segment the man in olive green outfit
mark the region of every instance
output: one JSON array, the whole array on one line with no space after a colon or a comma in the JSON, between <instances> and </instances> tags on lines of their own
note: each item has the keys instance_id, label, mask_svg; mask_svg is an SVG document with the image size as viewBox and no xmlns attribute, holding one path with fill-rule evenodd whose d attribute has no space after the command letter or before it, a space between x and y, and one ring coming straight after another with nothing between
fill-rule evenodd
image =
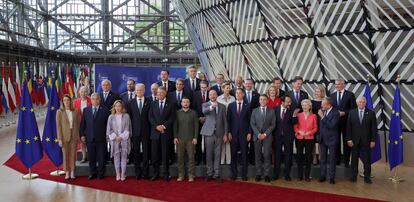
<instances>
[{"instance_id":1,"label":"man in olive green outfit","mask_svg":"<svg viewBox=\"0 0 414 202\"><path fill-rule=\"evenodd\" d=\"M189 161L188 165L188 174L189 182L193 182L195 175L195 163L194 158L195 150L195 146L197 143L197 139L199 131L199 123L197 114L194 110L190 109L190 100L187 96L181 99L181 103L182 109L178 110L176 115L176 119L174 123L174 143L177 147L178 169L178 177L177 181L183 181L185 173L184 163L184 159L185 151L187 151Z\"/></svg>"}]
</instances>

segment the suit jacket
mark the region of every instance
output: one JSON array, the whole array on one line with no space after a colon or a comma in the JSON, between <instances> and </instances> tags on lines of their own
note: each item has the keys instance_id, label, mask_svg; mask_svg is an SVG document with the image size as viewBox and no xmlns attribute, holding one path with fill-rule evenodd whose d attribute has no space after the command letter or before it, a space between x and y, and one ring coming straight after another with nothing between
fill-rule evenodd
<instances>
[{"instance_id":1,"label":"suit jacket","mask_svg":"<svg viewBox=\"0 0 414 202\"><path fill-rule=\"evenodd\" d=\"M348 112L351 110L356 108L356 100L355 96L352 92L345 90L342 96L342 98L338 106L337 93L338 92L333 92L330 96L333 102L333 105L337 110L345 112L345 116L343 116L339 119L341 119L341 124L345 125L346 123L345 119L346 120L348 116Z\"/></svg>"},{"instance_id":2,"label":"suit jacket","mask_svg":"<svg viewBox=\"0 0 414 202\"><path fill-rule=\"evenodd\" d=\"M365 109L363 117L362 123L360 122L359 117L359 108L349 111L347 122L347 131L346 138L347 136L347 141L352 140L355 145L361 144L365 146L368 146L370 142L375 142L376 140L377 128L377 123L375 113L374 111L367 109Z\"/></svg>"},{"instance_id":3,"label":"suit jacket","mask_svg":"<svg viewBox=\"0 0 414 202\"><path fill-rule=\"evenodd\" d=\"M336 145L339 140L339 133L338 129L339 117L339 111L334 108L332 108L332 109L327 116L320 120L319 131L319 143L323 143L329 146L331 146Z\"/></svg>"},{"instance_id":4,"label":"suit jacket","mask_svg":"<svg viewBox=\"0 0 414 202\"><path fill-rule=\"evenodd\" d=\"M164 108L162 114L160 111L159 105L159 101L155 101L151 103L151 105L148 116L149 116L149 120L151 125L151 134L150 138L154 140L160 139L160 135L167 135L172 138L173 126L175 118L176 110L175 106L167 101L164 104ZM156 129L157 124L158 125L164 125L165 127L164 134L162 134L158 131Z\"/></svg>"},{"instance_id":5,"label":"suit jacket","mask_svg":"<svg viewBox=\"0 0 414 202\"><path fill-rule=\"evenodd\" d=\"M297 122L297 117L293 117L293 108L290 108L286 110L284 118L282 119L280 115L281 113L281 106L279 106L275 109L276 123L276 127L273 134L275 138L279 139L282 135L291 139L295 138L294 126Z\"/></svg>"},{"instance_id":6,"label":"suit jacket","mask_svg":"<svg viewBox=\"0 0 414 202\"><path fill-rule=\"evenodd\" d=\"M229 104L227 112L228 130L232 135L234 138L237 134L246 135L251 132L250 121L251 110L247 102L243 102L242 106L242 110L240 114L241 115L237 114L238 101L236 99L236 101Z\"/></svg>"},{"instance_id":7,"label":"suit jacket","mask_svg":"<svg viewBox=\"0 0 414 202\"><path fill-rule=\"evenodd\" d=\"M301 112L302 110L301 104L302 100L307 99L309 98L308 94L305 91L301 90L300 93L299 101L297 103L295 96L294 91L292 90L288 92L288 94L291 98L292 101L291 106L290 108L294 110L295 109L299 108Z\"/></svg>"},{"instance_id":8,"label":"suit jacket","mask_svg":"<svg viewBox=\"0 0 414 202\"><path fill-rule=\"evenodd\" d=\"M115 101L120 99L119 95L111 91L109 91L108 95L106 100L104 99L103 92L101 92L99 93L101 100L101 104L107 108L109 110L111 109L113 104Z\"/></svg>"},{"instance_id":9,"label":"suit jacket","mask_svg":"<svg viewBox=\"0 0 414 202\"><path fill-rule=\"evenodd\" d=\"M211 87L211 90L215 90L217 92L218 96L222 95L223 93L223 89L221 86L221 91L219 91L218 85L215 85Z\"/></svg>"},{"instance_id":10,"label":"suit jacket","mask_svg":"<svg viewBox=\"0 0 414 202\"><path fill-rule=\"evenodd\" d=\"M257 91L253 90L252 89L251 98L251 103L250 101L249 106L252 110L260 106L259 99L260 95ZM247 96L247 92L245 91L246 95L245 93L244 101L248 103Z\"/></svg>"},{"instance_id":11,"label":"suit jacket","mask_svg":"<svg viewBox=\"0 0 414 202\"><path fill-rule=\"evenodd\" d=\"M152 101L149 100L149 98L145 98L143 103L141 112L140 113L138 105L138 101L135 97L135 99L130 100L127 105L127 110L131 120L132 132L132 137L141 138L146 137L144 138L149 138L150 136L150 123L148 117L149 112Z\"/></svg>"},{"instance_id":12,"label":"suit jacket","mask_svg":"<svg viewBox=\"0 0 414 202\"><path fill-rule=\"evenodd\" d=\"M174 81L172 81L168 80L168 92L172 92L176 90L176 86L174 85L176 85ZM163 85L162 81L160 81L156 83L160 86L164 86Z\"/></svg>"},{"instance_id":13,"label":"suit jacket","mask_svg":"<svg viewBox=\"0 0 414 202\"><path fill-rule=\"evenodd\" d=\"M151 93L151 95L147 97L150 101L150 103L157 100L159 99L157 97L154 101L153 96Z\"/></svg>"},{"instance_id":14,"label":"suit jacket","mask_svg":"<svg viewBox=\"0 0 414 202\"><path fill-rule=\"evenodd\" d=\"M265 116L265 117L262 116L261 107L258 107L253 110L250 121L250 125L253 132L253 140L257 142L259 133L265 133L267 137L268 136L272 135L274 129L276 125L276 120L275 111L266 107Z\"/></svg>"},{"instance_id":15,"label":"suit jacket","mask_svg":"<svg viewBox=\"0 0 414 202\"><path fill-rule=\"evenodd\" d=\"M235 96L237 88L238 87L233 87L230 92L230 96L231 95L235 97L237 96ZM242 88L245 93L245 89L243 86Z\"/></svg>"},{"instance_id":16,"label":"suit jacket","mask_svg":"<svg viewBox=\"0 0 414 202\"><path fill-rule=\"evenodd\" d=\"M109 110L104 106L103 105L99 106L99 107L95 118L94 119L92 107L93 106L85 108L84 111L80 127L80 132L81 136L86 136L86 141L89 142L99 142L104 143L107 141L106 136L106 128L108 118L110 114Z\"/></svg>"},{"instance_id":17,"label":"suit jacket","mask_svg":"<svg viewBox=\"0 0 414 202\"><path fill-rule=\"evenodd\" d=\"M82 101L81 98L76 98L78 99L75 99L73 103L74 107L78 112L79 116L82 117L81 102ZM87 107L89 107L93 104L91 104L91 100L88 96L86 99L87 103Z\"/></svg>"},{"instance_id":18,"label":"suit jacket","mask_svg":"<svg viewBox=\"0 0 414 202\"><path fill-rule=\"evenodd\" d=\"M190 78L188 78L184 80L184 90L187 92L192 92L199 91L200 89L200 79L196 78L196 89L194 90L191 89L191 82Z\"/></svg>"},{"instance_id":19,"label":"suit jacket","mask_svg":"<svg viewBox=\"0 0 414 202\"><path fill-rule=\"evenodd\" d=\"M207 102L203 104L202 105L202 111L206 118L206 120L202 127L200 134L206 136L211 136L215 133L218 138L222 138L224 135L228 130L228 124L226 114L226 109L225 105L222 104L217 102L218 104L218 113L216 113L216 110L213 110L209 107L211 106L211 102Z\"/></svg>"},{"instance_id":20,"label":"suit jacket","mask_svg":"<svg viewBox=\"0 0 414 202\"><path fill-rule=\"evenodd\" d=\"M174 92L169 92L167 97L167 101L170 103L175 105L176 110L182 109L181 108L181 101L182 100L177 100L177 91L172 91ZM186 97L190 98L191 101L191 95L187 92L186 92L183 90L181 95L181 99L184 97Z\"/></svg>"},{"instance_id":21,"label":"suit jacket","mask_svg":"<svg viewBox=\"0 0 414 202\"><path fill-rule=\"evenodd\" d=\"M306 119L304 113L302 112L297 115L298 123L294 125L294 129L296 134L296 138L299 139L304 139L308 140L310 139L314 139L314 135L318 130L318 120L315 113L314 115L312 112ZM300 131L307 132L310 134L306 136L304 136L302 135L298 132Z\"/></svg>"},{"instance_id":22,"label":"suit jacket","mask_svg":"<svg viewBox=\"0 0 414 202\"><path fill-rule=\"evenodd\" d=\"M121 94L120 93L120 98L125 104L125 105L130 101L129 98L129 92L127 91L125 92ZM136 96L134 92L133 93L133 100L135 97Z\"/></svg>"},{"instance_id":23,"label":"suit jacket","mask_svg":"<svg viewBox=\"0 0 414 202\"><path fill-rule=\"evenodd\" d=\"M78 141L80 136L79 137L80 118L79 114L77 110L73 110L72 113L72 131L70 128L69 118L68 117L65 110L60 109L57 111L56 118L57 136L58 140L60 140L64 142L74 141Z\"/></svg>"},{"instance_id":24,"label":"suit jacket","mask_svg":"<svg viewBox=\"0 0 414 202\"><path fill-rule=\"evenodd\" d=\"M192 109L194 109L197 113L199 118L200 117L204 117L204 115L202 111L202 104L203 104L202 100L202 96L201 91L197 91L193 94L192 103ZM205 94L205 103L210 101L208 96L209 92L207 91Z\"/></svg>"}]
</instances>

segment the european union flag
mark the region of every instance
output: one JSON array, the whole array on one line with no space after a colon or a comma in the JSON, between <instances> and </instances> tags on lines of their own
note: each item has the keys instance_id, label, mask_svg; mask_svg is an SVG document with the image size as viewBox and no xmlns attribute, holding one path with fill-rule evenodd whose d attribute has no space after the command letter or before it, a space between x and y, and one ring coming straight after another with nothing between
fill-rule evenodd
<instances>
[{"instance_id":1,"label":"european union flag","mask_svg":"<svg viewBox=\"0 0 414 202\"><path fill-rule=\"evenodd\" d=\"M59 108L59 98L56 87L54 79L53 78L52 86L49 103L48 104L48 109L46 117L45 122L42 140L43 145L45 152L49 158L54 164L57 167L61 165L63 161L62 151L58 143L57 136L56 117L56 113Z\"/></svg>"},{"instance_id":2,"label":"european union flag","mask_svg":"<svg viewBox=\"0 0 414 202\"><path fill-rule=\"evenodd\" d=\"M31 99L29 94L27 85L27 81L25 79L23 86L22 98L20 106L20 110L18 120L18 124L16 138L16 154L26 167L30 168L43 157L43 152L37 124Z\"/></svg>"},{"instance_id":3,"label":"european union flag","mask_svg":"<svg viewBox=\"0 0 414 202\"><path fill-rule=\"evenodd\" d=\"M400 93L400 91L398 85L397 86L395 92L393 104L389 130L388 151L390 170L391 170L396 166L397 166L403 162L403 138L402 133L401 116Z\"/></svg>"},{"instance_id":4,"label":"european union flag","mask_svg":"<svg viewBox=\"0 0 414 202\"><path fill-rule=\"evenodd\" d=\"M375 147L371 149L371 164L372 164L381 159L381 147L379 135L377 132L376 137ZM369 84L368 82L365 87L364 94L365 99L366 97L366 108L372 110L374 109ZM365 154L361 153L361 156Z\"/></svg>"}]
</instances>

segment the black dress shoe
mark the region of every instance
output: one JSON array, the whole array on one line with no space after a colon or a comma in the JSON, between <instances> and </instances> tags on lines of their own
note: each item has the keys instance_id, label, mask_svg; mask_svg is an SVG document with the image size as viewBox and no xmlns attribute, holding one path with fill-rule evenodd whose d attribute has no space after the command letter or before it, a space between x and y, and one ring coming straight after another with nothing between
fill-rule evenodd
<instances>
[{"instance_id":1,"label":"black dress shoe","mask_svg":"<svg viewBox=\"0 0 414 202\"><path fill-rule=\"evenodd\" d=\"M255 179L256 182L260 182L261 180L261 176L259 175L257 175Z\"/></svg>"},{"instance_id":2,"label":"black dress shoe","mask_svg":"<svg viewBox=\"0 0 414 202\"><path fill-rule=\"evenodd\" d=\"M94 175L90 175L88 178L88 180L92 180L96 178L98 176Z\"/></svg>"},{"instance_id":3,"label":"black dress shoe","mask_svg":"<svg viewBox=\"0 0 414 202\"><path fill-rule=\"evenodd\" d=\"M208 182L212 180L212 177L211 176L207 176L205 179L206 182Z\"/></svg>"},{"instance_id":4,"label":"black dress shoe","mask_svg":"<svg viewBox=\"0 0 414 202\"><path fill-rule=\"evenodd\" d=\"M248 181L248 179L245 175L243 178L242 176L242 181Z\"/></svg>"},{"instance_id":5,"label":"black dress shoe","mask_svg":"<svg viewBox=\"0 0 414 202\"><path fill-rule=\"evenodd\" d=\"M221 177L217 177L215 178L216 182L221 183L222 183L222 181Z\"/></svg>"},{"instance_id":6,"label":"black dress shoe","mask_svg":"<svg viewBox=\"0 0 414 202\"><path fill-rule=\"evenodd\" d=\"M271 182L271 180L269 176L265 176L265 182L269 182L267 183Z\"/></svg>"},{"instance_id":7,"label":"black dress shoe","mask_svg":"<svg viewBox=\"0 0 414 202\"><path fill-rule=\"evenodd\" d=\"M151 178L147 175L143 175L142 178L146 180L149 180Z\"/></svg>"},{"instance_id":8,"label":"black dress shoe","mask_svg":"<svg viewBox=\"0 0 414 202\"><path fill-rule=\"evenodd\" d=\"M168 182L169 180L169 176L164 176L163 179L164 182Z\"/></svg>"},{"instance_id":9,"label":"black dress shoe","mask_svg":"<svg viewBox=\"0 0 414 202\"><path fill-rule=\"evenodd\" d=\"M286 182L287 181L291 181L292 180L291 177L287 176L288 177L285 177Z\"/></svg>"},{"instance_id":10,"label":"black dress shoe","mask_svg":"<svg viewBox=\"0 0 414 202\"><path fill-rule=\"evenodd\" d=\"M151 181L155 181L159 179L159 177L160 176L156 175L152 177L151 180Z\"/></svg>"},{"instance_id":11,"label":"black dress shoe","mask_svg":"<svg viewBox=\"0 0 414 202\"><path fill-rule=\"evenodd\" d=\"M236 175L232 175L231 178L231 180L236 180L237 178L237 176Z\"/></svg>"},{"instance_id":12,"label":"black dress shoe","mask_svg":"<svg viewBox=\"0 0 414 202\"><path fill-rule=\"evenodd\" d=\"M326 181L326 177L321 177L319 180L319 182L325 182Z\"/></svg>"},{"instance_id":13,"label":"black dress shoe","mask_svg":"<svg viewBox=\"0 0 414 202\"><path fill-rule=\"evenodd\" d=\"M299 177L298 180L301 181L303 180L303 177Z\"/></svg>"},{"instance_id":14,"label":"black dress shoe","mask_svg":"<svg viewBox=\"0 0 414 202\"><path fill-rule=\"evenodd\" d=\"M334 179L330 179L329 182L331 184L335 184L335 180Z\"/></svg>"},{"instance_id":15,"label":"black dress shoe","mask_svg":"<svg viewBox=\"0 0 414 202\"><path fill-rule=\"evenodd\" d=\"M278 176L274 176L273 179L275 181L276 181L280 178Z\"/></svg>"},{"instance_id":16,"label":"black dress shoe","mask_svg":"<svg viewBox=\"0 0 414 202\"><path fill-rule=\"evenodd\" d=\"M357 177L351 177L350 180L352 182L357 182Z\"/></svg>"},{"instance_id":17,"label":"black dress shoe","mask_svg":"<svg viewBox=\"0 0 414 202\"><path fill-rule=\"evenodd\" d=\"M372 184L372 180L370 178L366 178L365 177L364 182L368 184Z\"/></svg>"},{"instance_id":18,"label":"black dress shoe","mask_svg":"<svg viewBox=\"0 0 414 202\"><path fill-rule=\"evenodd\" d=\"M104 176L102 175L98 175L97 179L98 178L100 180L104 178Z\"/></svg>"},{"instance_id":19,"label":"black dress shoe","mask_svg":"<svg viewBox=\"0 0 414 202\"><path fill-rule=\"evenodd\" d=\"M137 175L135 176L136 180L139 180L143 177L141 175Z\"/></svg>"}]
</instances>

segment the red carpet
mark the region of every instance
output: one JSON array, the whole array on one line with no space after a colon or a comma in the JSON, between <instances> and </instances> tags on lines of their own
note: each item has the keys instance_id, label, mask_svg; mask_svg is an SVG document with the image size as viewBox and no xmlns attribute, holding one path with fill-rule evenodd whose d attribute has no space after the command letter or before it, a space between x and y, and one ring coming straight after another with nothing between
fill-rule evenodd
<instances>
[{"instance_id":1,"label":"red carpet","mask_svg":"<svg viewBox=\"0 0 414 202\"><path fill-rule=\"evenodd\" d=\"M226 180L222 183L210 182L205 182L204 179L197 178L195 183L181 182L176 182L174 178L167 183L160 180L153 182L142 180L137 181L131 177L123 182L119 182L115 181L114 177L107 177L102 180L88 180L87 177L79 177L73 181L65 181L62 176L56 177L48 175L51 171L55 170L53 164L45 157L32 168L33 172L39 174L42 179L82 186L108 191L144 197L166 201L262 201L302 201L333 202L337 201L340 202L345 201L349 202L366 201L375 201L375 200L324 193L294 189L273 186ZM27 170L16 156L14 155L3 164L21 173L27 173Z\"/></svg>"}]
</instances>

